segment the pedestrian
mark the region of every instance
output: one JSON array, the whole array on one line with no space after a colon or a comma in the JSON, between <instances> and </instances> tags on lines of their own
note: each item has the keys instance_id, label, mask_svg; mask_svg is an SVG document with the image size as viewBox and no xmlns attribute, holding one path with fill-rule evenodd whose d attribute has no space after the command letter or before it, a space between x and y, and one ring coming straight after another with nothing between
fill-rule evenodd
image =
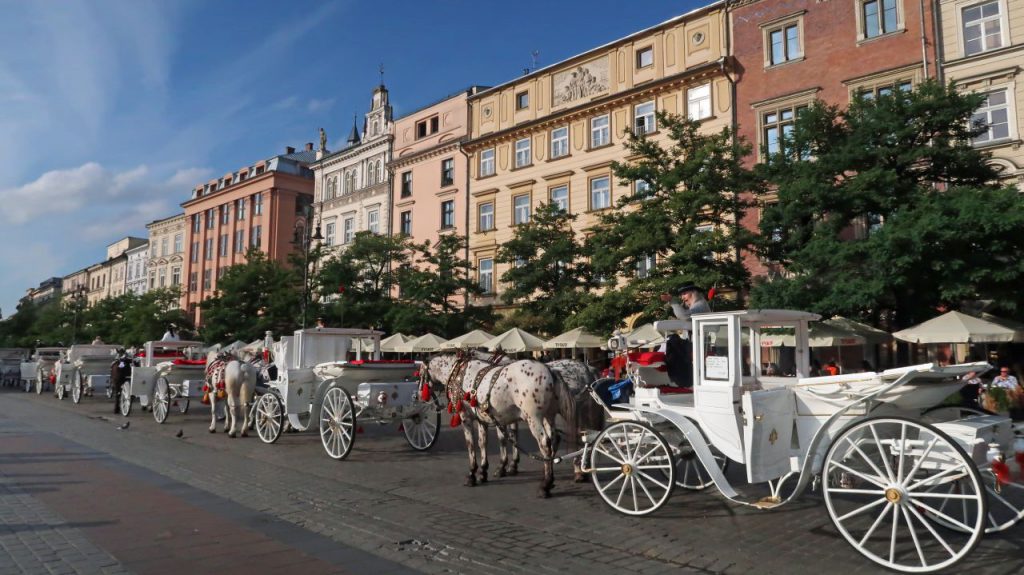
<instances>
[{"instance_id":1,"label":"pedestrian","mask_svg":"<svg viewBox=\"0 0 1024 575\"><path fill-rule=\"evenodd\" d=\"M970 371L961 378L965 385L960 389L961 401L962 405L976 408L980 407L978 400L982 389L982 381L976 371Z\"/></svg>"},{"instance_id":2,"label":"pedestrian","mask_svg":"<svg viewBox=\"0 0 1024 575\"><path fill-rule=\"evenodd\" d=\"M321 328L325 328L326 326L323 318L319 316L316 320L316 326L318 329Z\"/></svg>"},{"instance_id":3,"label":"pedestrian","mask_svg":"<svg viewBox=\"0 0 1024 575\"><path fill-rule=\"evenodd\" d=\"M676 300L668 293L663 293L660 297L661 301L670 305L676 318L685 320L689 320L692 315L711 312L711 309L703 294L697 286L690 284L686 284L678 290L678 292L681 302Z\"/></svg>"},{"instance_id":4,"label":"pedestrian","mask_svg":"<svg viewBox=\"0 0 1024 575\"><path fill-rule=\"evenodd\" d=\"M167 328L160 341L180 341L177 331L177 327L174 323L170 323Z\"/></svg>"},{"instance_id":5,"label":"pedestrian","mask_svg":"<svg viewBox=\"0 0 1024 575\"><path fill-rule=\"evenodd\" d=\"M996 376L988 386L990 388L998 387L1008 389L1017 389L1019 385L1017 378L1013 375L1010 374L1009 367L1003 366L1000 370L1000 374Z\"/></svg>"},{"instance_id":6,"label":"pedestrian","mask_svg":"<svg viewBox=\"0 0 1024 575\"><path fill-rule=\"evenodd\" d=\"M835 376L840 374L840 370L835 360L830 360L824 368L825 372L830 376Z\"/></svg>"},{"instance_id":7,"label":"pedestrian","mask_svg":"<svg viewBox=\"0 0 1024 575\"><path fill-rule=\"evenodd\" d=\"M819 360L815 358L811 360L810 367L810 377L819 377L825 375L823 369Z\"/></svg>"},{"instance_id":8,"label":"pedestrian","mask_svg":"<svg viewBox=\"0 0 1024 575\"><path fill-rule=\"evenodd\" d=\"M97 335L92 342L92 345L103 345L104 343L100 336Z\"/></svg>"}]
</instances>

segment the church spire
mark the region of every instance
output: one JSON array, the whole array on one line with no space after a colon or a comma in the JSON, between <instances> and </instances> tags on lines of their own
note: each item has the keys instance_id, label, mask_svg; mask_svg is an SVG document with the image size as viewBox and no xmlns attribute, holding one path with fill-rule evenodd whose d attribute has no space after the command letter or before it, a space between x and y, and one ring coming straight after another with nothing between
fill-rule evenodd
<instances>
[{"instance_id":1,"label":"church spire","mask_svg":"<svg viewBox=\"0 0 1024 575\"><path fill-rule=\"evenodd\" d=\"M352 130L348 138L347 143L352 145L356 145L360 143L360 137L359 132L357 126L357 117L358 116L354 115L353 124Z\"/></svg>"}]
</instances>

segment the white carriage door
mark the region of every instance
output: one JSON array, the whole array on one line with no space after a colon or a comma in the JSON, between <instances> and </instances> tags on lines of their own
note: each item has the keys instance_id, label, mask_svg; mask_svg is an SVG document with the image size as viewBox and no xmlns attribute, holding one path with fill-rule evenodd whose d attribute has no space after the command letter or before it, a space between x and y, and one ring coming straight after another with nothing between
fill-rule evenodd
<instances>
[{"instance_id":1,"label":"white carriage door","mask_svg":"<svg viewBox=\"0 0 1024 575\"><path fill-rule=\"evenodd\" d=\"M776 479L791 471L792 435L795 412L795 401L792 390L788 388L779 389L759 390L745 393L742 398L744 416L744 437L747 477L749 482L756 483Z\"/></svg>"},{"instance_id":2,"label":"white carriage door","mask_svg":"<svg viewBox=\"0 0 1024 575\"><path fill-rule=\"evenodd\" d=\"M711 443L731 459L742 463L744 459L739 412L739 392L738 381L740 377L739 363L741 354L739 342L738 317L702 321L694 320L695 329L694 352L697 384L694 391L697 416Z\"/></svg>"}]
</instances>

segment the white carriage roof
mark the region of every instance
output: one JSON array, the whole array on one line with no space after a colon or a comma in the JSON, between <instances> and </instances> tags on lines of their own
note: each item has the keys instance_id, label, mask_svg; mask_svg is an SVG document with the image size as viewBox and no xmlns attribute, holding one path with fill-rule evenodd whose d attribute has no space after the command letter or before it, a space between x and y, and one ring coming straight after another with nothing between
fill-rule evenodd
<instances>
[{"instance_id":1,"label":"white carriage roof","mask_svg":"<svg viewBox=\"0 0 1024 575\"><path fill-rule=\"evenodd\" d=\"M370 329L346 328L309 328L302 330L296 330L294 335L305 334L343 335L345 336L362 337L382 336L386 332Z\"/></svg>"},{"instance_id":2,"label":"white carriage roof","mask_svg":"<svg viewBox=\"0 0 1024 575\"><path fill-rule=\"evenodd\" d=\"M716 312L700 314L695 314L692 318L702 320L715 317L734 316L741 316L740 318L742 323L757 323L803 321L816 321L820 319L821 315L810 312L792 310L774 309L750 309L722 312Z\"/></svg>"},{"instance_id":3,"label":"white carriage roof","mask_svg":"<svg viewBox=\"0 0 1024 575\"><path fill-rule=\"evenodd\" d=\"M144 344L147 346L151 346L155 348L173 348L196 347L201 347L205 345L201 342L195 341L151 341Z\"/></svg>"}]
</instances>

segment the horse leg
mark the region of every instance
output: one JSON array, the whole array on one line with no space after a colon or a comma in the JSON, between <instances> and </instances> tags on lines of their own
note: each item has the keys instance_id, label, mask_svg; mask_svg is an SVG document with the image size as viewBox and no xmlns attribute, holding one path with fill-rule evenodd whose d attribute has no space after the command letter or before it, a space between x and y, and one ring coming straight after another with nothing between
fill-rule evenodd
<instances>
[{"instance_id":1,"label":"horse leg","mask_svg":"<svg viewBox=\"0 0 1024 575\"><path fill-rule=\"evenodd\" d=\"M464 483L467 486L474 486L477 484L476 479L477 464L476 457L474 428L472 423L464 420L462 426L464 433L468 454L470 466L470 471Z\"/></svg>"},{"instance_id":2,"label":"horse leg","mask_svg":"<svg viewBox=\"0 0 1024 575\"><path fill-rule=\"evenodd\" d=\"M510 441L512 452L512 458L511 465L507 472L509 476L514 476L518 474L518 467L520 459L520 451L518 445L518 421L510 425Z\"/></svg>"},{"instance_id":3,"label":"horse leg","mask_svg":"<svg viewBox=\"0 0 1024 575\"><path fill-rule=\"evenodd\" d=\"M209 429L209 433L216 433L216 391L210 391L208 396L209 398L211 414L211 423Z\"/></svg>"},{"instance_id":4,"label":"horse leg","mask_svg":"<svg viewBox=\"0 0 1024 575\"><path fill-rule=\"evenodd\" d=\"M241 395L241 405L243 421L241 432L241 437L247 437L250 424L249 415L250 411L249 407L254 393L254 383L248 383L242 386Z\"/></svg>"},{"instance_id":5,"label":"horse leg","mask_svg":"<svg viewBox=\"0 0 1024 575\"><path fill-rule=\"evenodd\" d=\"M482 484L488 482L488 459L487 450L488 432L486 424L476 419L475 424L477 432L479 449L480 469L480 475L479 482Z\"/></svg>"},{"instance_id":6,"label":"horse leg","mask_svg":"<svg viewBox=\"0 0 1024 575\"><path fill-rule=\"evenodd\" d=\"M509 433L506 426L498 425L496 427L497 438L499 442L500 456L500 463L499 468L494 472L494 477L498 478L506 476L509 463Z\"/></svg>"},{"instance_id":7,"label":"horse leg","mask_svg":"<svg viewBox=\"0 0 1024 575\"><path fill-rule=\"evenodd\" d=\"M233 393L229 393L227 398L228 412L228 416L225 422L225 427L228 428L228 422L230 422L230 427L227 435L231 438L235 438L237 434L236 430L237 424L236 410L238 406L239 399L238 396Z\"/></svg>"},{"instance_id":8,"label":"horse leg","mask_svg":"<svg viewBox=\"0 0 1024 575\"><path fill-rule=\"evenodd\" d=\"M549 431L552 426L548 422L543 420L538 417L527 417L526 422L529 427L531 432L535 439L543 459L543 466L544 472L543 481L538 494L541 498L546 498L550 497L550 492L554 485L553 464L551 460L553 456L553 442Z\"/></svg>"}]
</instances>

